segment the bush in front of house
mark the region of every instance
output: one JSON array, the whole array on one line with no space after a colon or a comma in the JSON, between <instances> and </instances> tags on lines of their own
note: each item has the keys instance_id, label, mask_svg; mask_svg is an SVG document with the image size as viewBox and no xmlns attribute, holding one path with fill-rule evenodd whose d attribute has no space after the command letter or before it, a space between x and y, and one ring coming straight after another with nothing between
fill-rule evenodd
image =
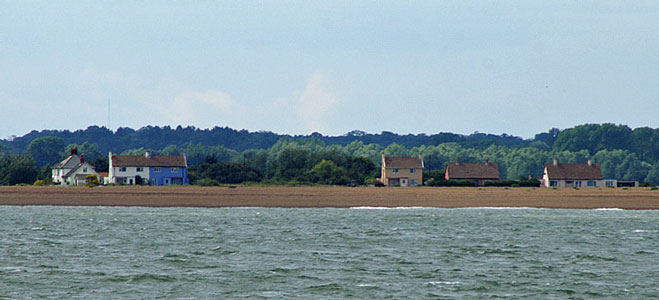
<instances>
[{"instance_id":1,"label":"bush in front of house","mask_svg":"<svg viewBox=\"0 0 659 300\"><path fill-rule=\"evenodd\" d=\"M95 187L100 185L101 184L98 178L95 174L91 174L86 176L86 181L85 185L89 187Z\"/></svg>"}]
</instances>

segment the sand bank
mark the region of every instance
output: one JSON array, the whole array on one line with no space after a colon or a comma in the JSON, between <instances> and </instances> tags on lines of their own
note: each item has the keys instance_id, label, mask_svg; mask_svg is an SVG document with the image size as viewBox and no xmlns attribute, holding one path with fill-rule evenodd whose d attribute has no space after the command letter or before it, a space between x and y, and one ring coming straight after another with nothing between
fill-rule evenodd
<instances>
[{"instance_id":1,"label":"sand bank","mask_svg":"<svg viewBox=\"0 0 659 300\"><path fill-rule=\"evenodd\" d=\"M653 191L648 188L621 189L595 188L570 189L514 188L505 189L500 187L480 188L420 187L413 188L337 187L239 187L235 188L219 187L195 187L191 186L175 187L148 187L118 186L89 188L85 187L20 187L0 187L0 205L52 205L75 206L134 206L157 207L357 207L361 206L376 207L441 207L445 208L468 207L526 207L549 208L574 208L587 209L594 208L659 209L659 191Z\"/></svg>"}]
</instances>

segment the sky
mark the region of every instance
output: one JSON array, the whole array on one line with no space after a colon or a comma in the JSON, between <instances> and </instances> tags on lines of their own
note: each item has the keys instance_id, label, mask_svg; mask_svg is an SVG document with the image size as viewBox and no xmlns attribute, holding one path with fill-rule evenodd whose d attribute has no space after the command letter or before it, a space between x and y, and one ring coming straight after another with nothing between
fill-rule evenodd
<instances>
[{"instance_id":1,"label":"sky","mask_svg":"<svg viewBox=\"0 0 659 300\"><path fill-rule=\"evenodd\" d=\"M386 131L407 134L450 132L465 134L479 132L529 137L552 128L568 128L579 124L608 122L636 127L659 127L659 1L248 1L0 1L0 140L42 129L84 129L91 125L139 128L146 125L195 126L199 128L223 127L291 134L341 135L353 130L375 133Z\"/></svg>"}]
</instances>

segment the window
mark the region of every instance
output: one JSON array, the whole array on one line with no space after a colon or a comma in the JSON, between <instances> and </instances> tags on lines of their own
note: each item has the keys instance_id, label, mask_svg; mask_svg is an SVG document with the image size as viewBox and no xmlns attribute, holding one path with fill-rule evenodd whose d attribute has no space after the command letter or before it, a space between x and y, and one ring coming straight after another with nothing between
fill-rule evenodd
<instances>
[{"instance_id":1,"label":"window","mask_svg":"<svg viewBox=\"0 0 659 300\"><path fill-rule=\"evenodd\" d=\"M582 187L582 181L575 181L574 183L574 187Z\"/></svg>"},{"instance_id":2,"label":"window","mask_svg":"<svg viewBox=\"0 0 659 300\"><path fill-rule=\"evenodd\" d=\"M410 186L417 186L418 184L417 180L413 179L410 179ZM415 169L410 169L413 170Z\"/></svg>"},{"instance_id":3,"label":"window","mask_svg":"<svg viewBox=\"0 0 659 300\"><path fill-rule=\"evenodd\" d=\"M393 172L395 174L399 172L399 169L393 169L392 173Z\"/></svg>"},{"instance_id":4,"label":"window","mask_svg":"<svg viewBox=\"0 0 659 300\"><path fill-rule=\"evenodd\" d=\"M154 172L158 173L161 172L161 168L159 167L154 167Z\"/></svg>"},{"instance_id":5,"label":"window","mask_svg":"<svg viewBox=\"0 0 659 300\"><path fill-rule=\"evenodd\" d=\"M597 182L595 181L590 180L590 181L587 182L587 186L590 187L595 187L597 186Z\"/></svg>"},{"instance_id":6,"label":"window","mask_svg":"<svg viewBox=\"0 0 659 300\"><path fill-rule=\"evenodd\" d=\"M151 185L155 185L153 186L157 185L157 179L153 178L155 179L151 179Z\"/></svg>"},{"instance_id":7,"label":"window","mask_svg":"<svg viewBox=\"0 0 659 300\"><path fill-rule=\"evenodd\" d=\"M390 179L389 182L389 186L398 186L400 185L399 180L400 179Z\"/></svg>"},{"instance_id":8,"label":"window","mask_svg":"<svg viewBox=\"0 0 659 300\"><path fill-rule=\"evenodd\" d=\"M126 167L122 167L118 170L121 172L126 172Z\"/></svg>"},{"instance_id":9,"label":"window","mask_svg":"<svg viewBox=\"0 0 659 300\"><path fill-rule=\"evenodd\" d=\"M143 167L137 167L136 170L138 172L143 172Z\"/></svg>"},{"instance_id":10,"label":"window","mask_svg":"<svg viewBox=\"0 0 659 300\"><path fill-rule=\"evenodd\" d=\"M88 170L88 168L86 167L83 168L83 173L86 173Z\"/></svg>"},{"instance_id":11,"label":"window","mask_svg":"<svg viewBox=\"0 0 659 300\"><path fill-rule=\"evenodd\" d=\"M171 173L177 173L179 172L179 168L177 167L172 167L171 169Z\"/></svg>"},{"instance_id":12,"label":"window","mask_svg":"<svg viewBox=\"0 0 659 300\"><path fill-rule=\"evenodd\" d=\"M615 186L614 183L614 181L606 181L605 184L607 187L611 187Z\"/></svg>"},{"instance_id":13,"label":"window","mask_svg":"<svg viewBox=\"0 0 659 300\"><path fill-rule=\"evenodd\" d=\"M410 168L410 173L415 173L416 170L412 168L411 170Z\"/></svg>"},{"instance_id":14,"label":"window","mask_svg":"<svg viewBox=\"0 0 659 300\"><path fill-rule=\"evenodd\" d=\"M550 181L550 185L551 187L555 187L558 186L558 181Z\"/></svg>"}]
</instances>

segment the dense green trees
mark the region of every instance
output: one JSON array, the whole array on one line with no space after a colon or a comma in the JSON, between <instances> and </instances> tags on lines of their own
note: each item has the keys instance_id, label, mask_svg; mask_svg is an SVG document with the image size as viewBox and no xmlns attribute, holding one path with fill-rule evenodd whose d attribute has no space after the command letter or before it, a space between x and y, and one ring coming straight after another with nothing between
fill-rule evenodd
<instances>
[{"instance_id":1,"label":"dense green trees","mask_svg":"<svg viewBox=\"0 0 659 300\"><path fill-rule=\"evenodd\" d=\"M63 158L62 154L65 150L65 146L62 138L49 136L35 139L29 145L27 149L27 153L33 158L38 166L41 166L51 164L58 162Z\"/></svg>"},{"instance_id":2,"label":"dense green trees","mask_svg":"<svg viewBox=\"0 0 659 300\"><path fill-rule=\"evenodd\" d=\"M449 133L408 135L400 135L389 132L376 134L354 131L342 136L328 137L316 133L310 136L297 136L279 135L268 132L251 132L226 128L200 129L193 127L159 127L149 126L139 129L119 128L115 133L103 127L91 126L85 130L67 131L33 131L24 136L0 141L0 156L20 158L27 154L35 164L37 177L44 177L43 170L37 167L52 165L68 154L67 149L74 146L100 171L107 171L107 151L124 154L142 155L148 148L158 155L186 155L189 166L201 166L191 176L207 177L219 183L233 183L240 179L224 174L239 172L257 174L250 181L268 180L272 181L339 182L353 182L362 183L378 176L382 152L395 156L412 156L423 155L426 170L442 172L446 164L458 158L463 161L482 161L486 158L498 164L502 180L541 176L545 163L549 163L555 156L563 163L584 163L589 159L602 165L603 177L659 183L659 129L644 127L632 129L625 125L605 124L586 124L563 130L554 128L527 140L505 134L497 135L478 133L463 135ZM329 171L337 172L338 177L329 176ZM0 184L9 184L7 179Z\"/></svg>"},{"instance_id":3,"label":"dense green trees","mask_svg":"<svg viewBox=\"0 0 659 300\"><path fill-rule=\"evenodd\" d=\"M37 168L34 160L28 155L5 155L0 158L0 185L32 184L36 181L39 174L39 168ZM44 169L44 172L48 172L49 169Z\"/></svg>"}]
</instances>

